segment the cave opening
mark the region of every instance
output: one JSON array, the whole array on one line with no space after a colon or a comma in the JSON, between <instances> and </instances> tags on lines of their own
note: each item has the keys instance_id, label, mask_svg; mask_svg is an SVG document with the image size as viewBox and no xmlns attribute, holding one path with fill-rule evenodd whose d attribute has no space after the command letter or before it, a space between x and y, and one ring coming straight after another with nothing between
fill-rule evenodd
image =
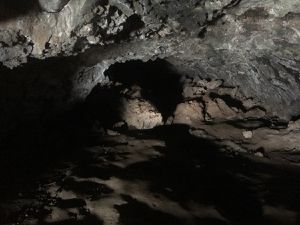
<instances>
[{"instance_id":1,"label":"cave opening","mask_svg":"<svg viewBox=\"0 0 300 225\"><path fill-rule=\"evenodd\" d=\"M142 61L131 61L123 63L117 63L113 65L107 70L105 72L105 76L107 76L111 81L121 83L125 88L130 89L140 89L140 97L150 101L158 110L158 111L162 113L165 122L170 115L175 111L176 106L182 101L182 92L183 86L181 82L184 77L176 71L174 67L169 63L165 60L161 59L156 59L158 60L144 62Z\"/></svg>"},{"instance_id":2,"label":"cave opening","mask_svg":"<svg viewBox=\"0 0 300 225\"><path fill-rule=\"evenodd\" d=\"M109 82L96 85L92 90L85 102L90 115L102 126L106 128L112 128L116 123L124 122L125 126L137 129L146 129L153 128L158 125L163 125L172 117L177 106L183 99L182 96L183 86L182 81L184 77L177 72L168 61L160 59L152 61L144 62L137 60L114 64L107 69L104 74Z\"/></svg>"}]
</instances>

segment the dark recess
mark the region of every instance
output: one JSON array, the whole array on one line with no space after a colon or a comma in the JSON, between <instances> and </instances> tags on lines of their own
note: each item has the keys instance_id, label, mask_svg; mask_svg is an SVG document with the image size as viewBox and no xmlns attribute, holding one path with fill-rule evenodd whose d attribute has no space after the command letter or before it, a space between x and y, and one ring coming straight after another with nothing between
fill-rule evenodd
<instances>
[{"instance_id":1,"label":"dark recess","mask_svg":"<svg viewBox=\"0 0 300 225\"><path fill-rule=\"evenodd\" d=\"M170 63L166 61L161 59L156 59L158 60L145 62L139 61L131 61L124 63L117 63L111 66L104 74L109 77L110 80L121 83L125 86L129 88L133 85L137 85L141 87L142 91L142 97L152 102L162 114L165 121L170 115L172 115L178 103L182 101L182 85L180 81L182 77L174 68Z\"/></svg>"},{"instance_id":2,"label":"dark recess","mask_svg":"<svg viewBox=\"0 0 300 225\"><path fill-rule=\"evenodd\" d=\"M37 0L1 0L0 3L0 21L5 20L7 20L18 16L27 14L32 10L36 8L38 8L38 4Z\"/></svg>"},{"instance_id":3,"label":"dark recess","mask_svg":"<svg viewBox=\"0 0 300 225\"><path fill-rule=\"evenodd\" d=\"M132 32L137 31L145 26L144 22L142 20L141 16L135 14L129 17L124 25L124 29L119 33L117 35L114 39L118 42L122 40L126 40L130 38L131 31Z\"/></svg>"}]
</instances>

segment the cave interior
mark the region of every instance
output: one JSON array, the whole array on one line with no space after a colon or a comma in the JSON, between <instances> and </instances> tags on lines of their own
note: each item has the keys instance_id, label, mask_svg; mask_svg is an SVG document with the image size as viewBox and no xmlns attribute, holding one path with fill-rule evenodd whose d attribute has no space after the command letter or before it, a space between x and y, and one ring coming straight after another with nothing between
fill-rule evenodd
<instances>
[{"instance_id":1,"label":"cave interior","mask_svg":"<svg viewBox=\"0 0 300 225\"><path fill-rule=\"evenodd\" d=\"M71 0L33 0L27 1L1 0L0 5L0 225L103 225L300 225L300 108L300 27L300 5L297 0L283 1L234 0L230 1L182 0L175 1Z\"/></svg>"}]
</instances>

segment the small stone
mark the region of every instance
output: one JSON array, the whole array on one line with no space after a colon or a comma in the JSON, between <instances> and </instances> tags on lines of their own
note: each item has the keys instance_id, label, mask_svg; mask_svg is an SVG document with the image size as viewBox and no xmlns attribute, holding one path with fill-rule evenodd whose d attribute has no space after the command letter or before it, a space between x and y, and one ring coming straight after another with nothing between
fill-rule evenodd
<instances>
[{"instance_id":1,"label":"small stone","mask_svg":"<svg viewBox=\"0 0 300 225\"><path fill-rule=\"evenodd\" d=\"M169 192L173 192L173 190L171 188L167 187L164 189Z\"/></svg>"},{"instance_id":2,"label":"small stone","mask_svg":"<svg viewBox=\"0 0 300 225\"><path fill-rule=\"evenodd\" d=\"M113 125L113 128L121 128L126 127L126 123L124 121L120 121L116 123Z\"/></svg>"},{"instance_id":3,"label":"small stone","mask_svg":"<svg viewBox=\"0 0 300 225\"><path fill-rule=\"evenodd\" d=\"M258 157L262 157L260 158L264 157L263 153L259 152L256 152L254 155Z\"/></svg>"},{"instance_id":4,"label":"small stone","mask_svg":"<svg viewBox=\"0 0 300 225\"><path fill-rule=\"evenodd\" d=\"M93 36L89 36L88 35L87 40L90 44L96 44L101 40L97 37Z\"/></svg>"},{"instance_id":5,"label":"small stone","mask_svg":"<svg viewBox=\"0 0 300 225\"><path fill-rule=\"evenodd\" d=\"M243 131L243 133L242 133L244 138L247 139L251 139L253 136L253 132L251 131Z\"/></svg>"},{"instance_id":6,"label":"small stone","mask_svg":"<svg viewBox=\"0 0 300 225\"><path fill-rule=\"evenodd\" d=\"M107 129L107 135L112 136L118 136L121 134L117 132L109 129Z\"/></svg>"}]
</instances>

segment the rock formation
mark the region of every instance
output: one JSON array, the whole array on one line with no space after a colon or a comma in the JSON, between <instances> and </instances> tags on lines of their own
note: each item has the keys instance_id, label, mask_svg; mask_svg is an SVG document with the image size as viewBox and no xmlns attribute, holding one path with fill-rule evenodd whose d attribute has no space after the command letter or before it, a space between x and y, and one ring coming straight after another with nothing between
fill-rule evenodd
<instances>
[{"instance_id":1,"label":"rock formation","mask_svg":"<svg viewBox=\"0 0 300 225\"><path fill-rule=\"evenodd\" d=\"M37 1L20 1L20 8L13 5L13 1L1 1L2 16L0 22L0 62L2 63L0 80L1 86L1 131L3 139L24 125L41 127L40 123L70 109L76 104L84 101L96 84L105 85L111 81L105 74L116 63L126 63L136 61L144 62L162 59L178 76L173 80L178 80L182 88L181 99L173 109L173 115L160 111L164 109L152 103L152 99L142 97L135 100L123 100L128 103L127 113L131 112L135 104L140 105L140 114L146 106L148 113L158 110L154 124L161 124L158 114L162 114L165 124L178 123L185 123L197 129L220 126L233 133L238 128L238 136L229 136L230 140L242 142L258 147L266 137L270 138L274 135L285 143L284 150L300 149L294 136L300 131L297 125L300 112L299 102L300 90L299 74L300 70L300 5L297 0L283 1L232 0L220 1L191 0L183 1L145 0L141 1L121 0L41 0ZM139 115L146 125L152 115L147 116ZM253 132L252 138L247 134L247 138L243 139L243 132ZM155 85L161 85L158 78ZM144 126L135 124L138 129ZM168 93L168 84L164 88ZM284 135L293 135L286 139ZM213 136L220 138L215 132ZM263 128L265 132L261 135Z\"/></svg>"}]
</instances>

